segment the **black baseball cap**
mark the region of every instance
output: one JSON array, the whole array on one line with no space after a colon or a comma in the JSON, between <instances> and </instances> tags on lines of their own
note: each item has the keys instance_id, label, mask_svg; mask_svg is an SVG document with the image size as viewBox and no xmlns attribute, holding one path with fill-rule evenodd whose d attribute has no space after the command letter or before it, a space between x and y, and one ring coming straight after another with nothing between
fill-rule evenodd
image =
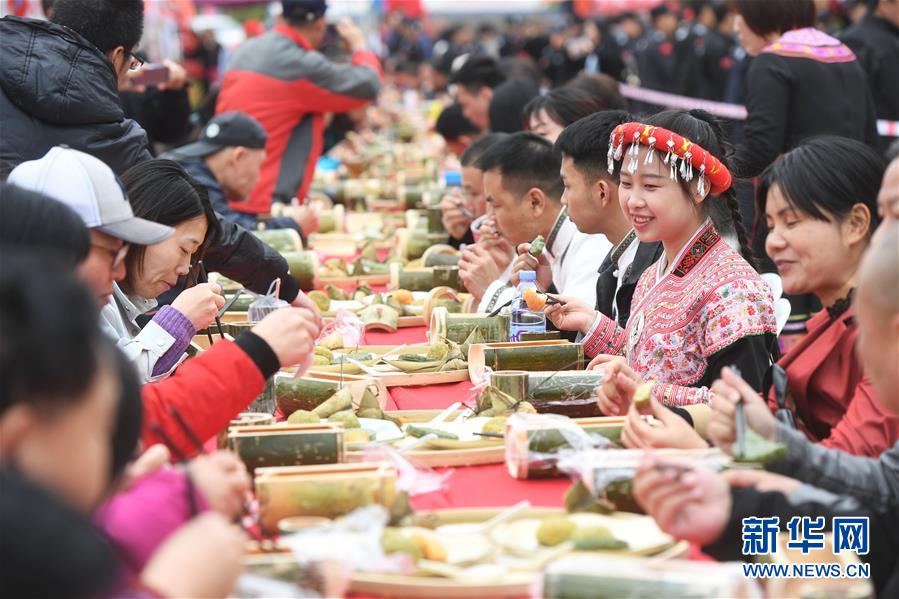
<instances>
[{"instance_id":1,"label":"black baseball cap","mask_svg":"<svg viewBox=\"0 0 899 599\"><path fill-rule=\"evenodd\" d=\"M176 149L171 153L178 157L187 158L200 158L208 156L228 147L245 147L253 149L264 149L268 136L264 128L252 117L242 112L233 111L217 115L208 122L197 141Z\"/></svg>"},{"instance_id":2,"label":"black baseball cap","mask_svg":"<svg viewBox=\"0 0 899 599\"><path fill-rule=\"evenodd\" d=\"M326 0L281 0L282 16L289 21L313 21L324 16L327 10L327 4Z\"/></svg>"}]
</instances>

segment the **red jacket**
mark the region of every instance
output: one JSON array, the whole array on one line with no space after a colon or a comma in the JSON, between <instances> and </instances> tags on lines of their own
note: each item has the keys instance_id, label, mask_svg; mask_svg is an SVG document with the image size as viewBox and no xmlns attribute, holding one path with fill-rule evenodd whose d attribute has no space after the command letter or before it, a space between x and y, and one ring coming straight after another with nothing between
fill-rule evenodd
<instances>
[{"instance_id":1,"label":"red jacket","mask_svg":"<svg viewBox=\"0 0 899 599\"><path fill-rule=\"evenodd\" d=\"M199 445L222 431L238 413L245 410L263 390L266 379L251 357L236 343L223 341L216 343L200 356L187 360L169 377L161 381L144 385L141 392L144 411L142 439L145 448L158 442L167 445L176 459L196 455L200 449Z\"/></svg>"},{"instance_id":2,"label":"red jacket","mask_svg":"<svg viewBox=\"0 0 899 599\"><path fill-rule=\"evenodd\" d=\"M352 66L334 63L318 52L298 33L288 26L278 26L266 34L246 41L234 54L230 60L217 103L217 113L239 110L256 118L270 135L265 148L267 153L259 181L248 201L230 203L233 210L254 214L268 213L273 199L289 203L293 196L303 200L311 183L316 164L322 152L325 113L345 112L363 106L375 99L380 86L381 70L379 59L371 51L359 51L352 54Z\"/></svg>"},{"instance_id":3,"label":"red jacket","mask_svg":"<svg viewBox=\"0 0 899 599\"><path fill-rule=\"evenodd\" d=\"M807 322L808 334L778 362L788 374L788 405L792 402L795 406L797 425L810 439L855 455L877 457L899 440L899 418L883 407L854 352L857 330L852 307L832 320L824 309ZM772 391L769 395L769 406L775 411L776 405Z\"/></svg>"}]
</instances>

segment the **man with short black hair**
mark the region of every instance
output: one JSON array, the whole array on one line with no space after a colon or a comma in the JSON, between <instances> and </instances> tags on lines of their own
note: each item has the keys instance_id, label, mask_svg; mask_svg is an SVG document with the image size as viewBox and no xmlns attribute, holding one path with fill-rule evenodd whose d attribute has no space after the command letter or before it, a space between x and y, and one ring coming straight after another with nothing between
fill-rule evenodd
<instances>
[{"instance_id":1,"label":"man with short black hair","mask_svg":"<svg viewBox=\"0 0 899 599\"><path fill-rule=\"evenodd\" d=\"M489 213L495 217L495 234L506 239L518 252L507 277L502 277L489 286L481 299L479 311L489 312L514 297L520 270L536 271L538 289L545 292L554 292L584 298L592 305L595 301L597 271L590 258L607 254L612 244L602 235L586 235L578 232L561 203L564 188L559 173L562 157L547 140L532 133L520 132L511 135L494 144L481 155L476 164L484 173L484 184ZM472 277L474 261L467 254L468 248L458 263L463 282ZM539 235L545 238L545 248L537 259L529 253L530 242ZM484 252L477 245L470 249L476 254Z\"/></svg>"},{"instance_id":2,"label":"man with short black hair","mask_svg":"<svg viewBox=\"0 0 899 599\"><path fill-rule=\"evenodd\" d=\"M435 131L443 137L448 149L457 156L461 156L482 131L464 116L461 104L455 103L442 110L435 124Z\"/></svg>"},{"instance_id":3,"label":"man with short black hair","mask_svg":"<svg viewBox=\"0 0 899 599\"><path fill-rule=\"evenodd\" d=\"M481 55L479 56L469 56L462 66L452 75L451 81L456 87L455 95L457 101L462 107L464 116L483 131L490 128L489 113L490 104L493 97L493 90L507 79L496 60L489 56Z\"/></svg>"},{"instance_id":4,"label":"man with short black hair","mask_svg":"<svg viewBox=\"0 0 899 599\"><path fill-rule=\"evenodd\" d=\"M325 18L327 7L326 0L281 0L284 23L263 35L247 40L231 57L218 100L216 112L241 111L255 118L269 134L261 177L246 202L231 203L232 210L255 215L270 213L272 201L291 203L295 198L302 203L312 182L315 167L323 149L325 113L342 113L362 107L374 100L380 88L381 66L377 56L366 48L365 35L346 18L336 25L337 32L352 52L351 64L336 64L315 49L323 42L327 25ZM303 206L303 222L310 223L308 207Z\"/></svg>"},{"instance_id":5,"label":"man with short black hair","mask_svg":"<svg viewBox=\"0 0 899 599\"><path fill-rule=\"evenodd\" d=\"M625 110L610 110L596 113L580 119L563 130L554 144L562 156L560 172L565 188L561 203L567 207L569 217L582 233L591 234L602 233L614 246L599 267L595 309L625 326L630 314L631 299L640 276L662 253L661 243L642 243L637 240L628 220L621 208L618 197L618 165L613 173L609 173L606 166L610 134L615 127L633 119Z\"/></svg>"},{"instance_id":6,"label":"man with short black hair","mask_svg":"<svg viewBox=\"0 0 899 599\"><path fill-rule=\"evenodd\" d=\"M143 0L57 0L53 7L53 22L8 16L0 20L0 124L0 159L14 164L41 157L54 145L67 145L100 158L118 173L141 161L151 158L145 132L135 121L125 118L119 99L118 84L125 79L129 70L139 68L141 63L133 57L143 31Z\"/></svg>"}]
</instances>

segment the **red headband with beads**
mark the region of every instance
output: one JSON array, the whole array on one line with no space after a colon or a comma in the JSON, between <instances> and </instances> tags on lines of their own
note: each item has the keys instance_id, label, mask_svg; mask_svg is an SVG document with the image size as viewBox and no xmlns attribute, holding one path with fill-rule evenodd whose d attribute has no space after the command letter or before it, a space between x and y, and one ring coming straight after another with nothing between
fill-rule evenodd
<instances>
[{"instance_id":1,"label":"red headband with beads","mask_svg":"<svg viewBox=\"0 0 899 599\"><path fill-rule=\"evenodd\" d=\"M623 159L624 144L629 144L627 171L633 174L637 171L639 156L639 146L643 145L666 153L662 163L670 167L670 177L675 181L679 172L682 179L688 182L694 178L694 169L699 172L698 192L705 196L707 184L711 193L717 194L727 190L732 184L732 175L720 160L703 148L683 136L663 128L636 122L622 123L614 129L610 137L608 156L608 169L610 173L614 172L614 162ZM648 152L644 160L644 164L651 164L655 152Z\"/></svg>"}]
</instances>

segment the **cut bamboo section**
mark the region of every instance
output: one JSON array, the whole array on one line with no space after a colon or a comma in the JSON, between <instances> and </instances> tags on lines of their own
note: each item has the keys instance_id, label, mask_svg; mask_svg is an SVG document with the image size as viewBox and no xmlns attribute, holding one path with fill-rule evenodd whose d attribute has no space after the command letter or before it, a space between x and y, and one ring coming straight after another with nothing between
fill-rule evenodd
<instances>
[{"instance_id":1,"label":"cut bamboo section","mask_svg":"<svg viewBox=\"0 0 899 599\"><path fill-rule=\"evenodd\" d=\"M596 401L596 389L603 381L603 372L599 370L590 371L530 372L528 376L528 400L539 413L554 413L576 418L602 416Z\"/></svg>"},{"instance_id":2,"label":"cut bamboo section","mask_svg":"<svg viewBox=\"0 0 899 599\"><path fill-rule=\"evenodd\" d=\"M467 300L469 306L473 301L471 294L461 294L452 288L443 286L444 287L437 287L429 291L428 295L424 302L422 313L424 322L430 322L432 312L434 308L442 306L450 313L458 313L462 312Z\"/></svg>"},{"instance_id":3,"label":"cut bamboo section","mask_svg":"<svg viewBox=\"0 0 899 599\"><path fill-rule=\"evenodd\" d=\"M267 230L253 231L254 235L273 248L281 253L299 251L303 250L302 240L296 230L292 229L271 229Z\"/></svg>"},{"instance_id":4,"label":"cut bamboo section","mask_svg":"<svg viewBox=\"0 0 899 599\"><path fill-rule=\"evenodd\" d=\"M310 291L316 288L319 265L318 259L315 252L309 251L287 251L281 253L288 264L290 275L297 279L303 291Z\"/></svg>"},{"instance_id":5,"label":"cut bamboo section","mask_svg":"<svg viewBox=\"0 0 899 599\"><path fill-rule=\"evenodd\" d=\"M276 405L285 418L297 410L311 411L343 387L349 388L353 399L354 408L358 406L364 392L369 388L376 395L382 409L387 405L388 393L383 382L367 376L345 375L316 371L298 379L289 374L276 374L274 381L274 394Z\"/></svg>"},{"instance_id":6,"label":"cut bamboo section","mask_svg":"<svg viewBox=\"0 0 899 599\"><path fill-rule=\"evenodd\" d=\"M440 244L429 247L421 257L422 263L425 267L444 266L455 266L458 264L460 253L457 249L445 244Z\"/></svg>"},{"instance_id":7,"label":"cut bamboo section","mask_svg":"<svg viewBox=\"0 0 899 599\"><path fill-rule=\"evenodd\" d=\"M360 464L340 464L317 466L274 468L261 468L256 471L254 483L259 505L259 520L263 530L268 533L276 533L278 522L284 518L296 516L316 516L335 518L367 505L378 504L390 508L397 499L396 469L388 463L375 462Z\"/></svg>"},{"instance_id":8,"label":"cut bamboo section","mask_svg":"<svg viewBox=\"0 0 899 599\"><path fill-rule=\"evenodd\" d=\"M496 371L489 374L490 385L517 400L522 401L527 399L528 379L528 372L521 370L510 370L506 371Z\"/></svg>"},{"instance_id":9,"label":"cut bamboo section","mask_svg":"<svg viewBox=\"0 0 899 599\"><path fill-rule=\"evenodd\" d=\"M448 340L458 343L464 343L476 328L480 330L485 342L491 343L508 341L509 331L509 317L505 315L489 316L485 314L471 313L450 314L445 308L437 307L432 310L429 325L429 339L433 342Z\"/></svg>"},{"instance_id":10,"label":"cut bamboo section","mask_svg":"<svg viewBox=\"0 0 899 599\"><path fill-rule=\"evenodd\" d=\"M457 291L463 292L466 290L461 280L457 266L448 266L428 268L412 268L395 262L390 264L389 285L391 289L405 289L411 291L422 291L427 292L438 287L449 287Z\"/></svg>"},{"instance_id":11,"label":"cut bamboo section","mask_svg":"<svg viewBox=\"0 0 899 599\"><path fill-rule=\"evenodd\" d=\"M344 433L342 425L327 423L323 424L248 426L237 426L230 429L228 436L228 442L244 463L251 473L257 468L283 466L338 463L344 461Z\"/></svg>"},{"instance_id":12,"label":"cut bamboo section","mask_svg":"<svg viewBox=\"0 0 899 599\"><path fill-rule=\"evenodd\" d=\"M376 304L364 308L359 314L366 331L375 330L384 331L390 333L396 332L398 326L399 312L390 306L383 304Z\"/></svg>"},{"instance_id":13,"label":"cut bamboo section","mask_svg":"<svg viewBox=\"0 0 899 599\"><path fill-rule=\"evenodd\" d=\"M584 368L584 353L582 344L573 344L566 341L550 341L480 344L470 345L468 358L469 372L473 381L482 380L487 367L493 371L510 370L541 371L546 370L575 370Z\"/></svg>"},{"instance_id":14,"label":"cut bamboo section","mask_svg":"<svg viewBox=\"0 0 899 599\"><path fill-rule=\"evenodd\" d=\"M346 231L346 217L345 208L341 203L328 210L324 210L319 213L318 218L319 223L318 232L323 234L332 233L342 233Z\"/></svg>"},{"instance_id":15,"label":"cut bamboo section","mask_svg":"<svg viewBox=\"0 0 899 599\"><path fill-rule=\"evenodd\" d=\"M242 426L261 426L274 424L274 417L271 413L248 412L242 412L232 419L227 427L218 433L217 438L217 447L220 449L228 448L228 436L231 427Z\"/></svg>"}]
</instances>

